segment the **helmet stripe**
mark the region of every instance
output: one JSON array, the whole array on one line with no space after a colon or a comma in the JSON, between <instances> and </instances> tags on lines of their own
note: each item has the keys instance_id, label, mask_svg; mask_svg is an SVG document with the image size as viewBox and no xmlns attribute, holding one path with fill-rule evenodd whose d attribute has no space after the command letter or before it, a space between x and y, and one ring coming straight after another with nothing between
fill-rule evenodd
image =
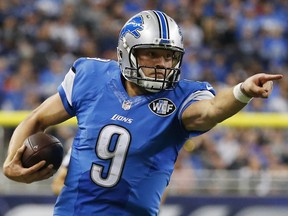
<instances>
[{"instance_id":1,"label":"helmet stripe","mask_svg":"<svg viewBox=\"0 0 288 216\"><path fill-rule=\"evenodd\" d=\"M163 13L159 11L154 11L154 12L156 15L158 19L160 27L160 38L167 39L169 39L169 29L168 25L167 18L164 13Z\"/></svg>"}]
</instances>

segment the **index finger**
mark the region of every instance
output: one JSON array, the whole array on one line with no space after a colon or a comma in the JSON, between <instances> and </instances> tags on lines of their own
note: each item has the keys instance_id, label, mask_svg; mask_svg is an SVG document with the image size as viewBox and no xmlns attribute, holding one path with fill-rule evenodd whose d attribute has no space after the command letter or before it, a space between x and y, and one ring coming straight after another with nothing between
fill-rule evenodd
<instances>
[{"instance_id":1,"label":"index finger","mask_svg":"<svg viewBox=\"0 0 288 216\"><path fill-rule=\"evenodd\" d=\"M268 81L278 80L283 78L283 75L281 74L265 74L261 79L263 83L264 81L264 83Z\"/></svg>"}]
</instances>

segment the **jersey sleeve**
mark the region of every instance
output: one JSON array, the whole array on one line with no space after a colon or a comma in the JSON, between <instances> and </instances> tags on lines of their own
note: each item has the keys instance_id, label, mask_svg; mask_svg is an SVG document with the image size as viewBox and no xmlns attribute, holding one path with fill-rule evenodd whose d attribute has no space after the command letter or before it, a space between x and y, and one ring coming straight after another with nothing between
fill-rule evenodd
<instances>
[{"instance_id":1,"label":"jersey sleeve","mask_svg":"<svg viewBox=\"0 0 288 216\"><path fill-rule=\"evenodd\" d=\"M79 78L79 74L85 72L85 62L86 58L79 58L74 62L72 67L70 69L65 76L65 77L61 84L58 88L58 91L60 95L63 105L66 110L71 116L75 116L76 115L76 111L73 102L73 94L75 86L76 75L76 71Z\"/></svg>"},{"instance_id":2,"label":"jersey sleeve","mask_svg":"<svg viewBox=\"0 0 288 216\"><path fill-rule=\"evenodd\" d=\"M75 116L81 106L83 106L83 103L89 103L95 99L95 95L102 90L103 87L109 78L105 76L108 71L116 64L109 60L102 59L96 58L78 58L74 63L66 75L63 81L59 87L58 86L58 91L61 96L62 102L66 110L71 116Z\"/></svg>"},{"instance_id":3,"label":"jersey sleeve","mask_svg":"<svg viewBox=\"0 0 288 216\"><path fill-rule=\"evenodd\" d=\"M183 113L189 105L190 105L195 102L202 100L210 99L214 98L216 93L213 87L207 82L199 82L198 81L196 90L192 91L189 95L184 101L181 106L178 115L178 117L181 123L181 125L183 125L182 121L182 117L181 119ZM207 131L193 131L190 135L191 137L196 135L200 135L206 132Z\"/></svg>"},{"instance_id":4,"label":"jersey sleeve","mask_svg":"<svg viewBox=\"0 0 288 216\"><path fill-rule=\"evenodd\" d=\"M58 91L60 95L61 99L65 109L71 116L75 116L72 105L72 95L73 85L75 77L75 73L73 67L71 67L67 74L66 74L64 79L61 84L58 88Z\"/></svg>"},{"instance_id":5,"label":"jersey sleeve","mask_svg":"<svg viewBox=\"0 0 288 216\"><path fill-rule=\"evenodd\" d=\"M75 116L74 111L73 113L72 100L71 101L72 94L73 84L75 77L75 73L74 73L72 68L70 68L70 69L66 75L63 81L59 87L58 86L58 91L60 95L63 105L66 110L71 116Z\"/></svg>"}]
</instances>

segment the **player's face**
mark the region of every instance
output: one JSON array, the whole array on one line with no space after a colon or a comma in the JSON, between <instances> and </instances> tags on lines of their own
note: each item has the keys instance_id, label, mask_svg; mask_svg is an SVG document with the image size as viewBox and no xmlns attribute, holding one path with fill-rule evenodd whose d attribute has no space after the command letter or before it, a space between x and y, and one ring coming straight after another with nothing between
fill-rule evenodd
<instances>
[{"instance_id":1,"label":"player's face","mask_svg":"<svg viewBox=\"0 0 288 216\"><path fill-rule=\"evenodd\" d=\"M168 72L169 74L171 70L165 71L165 68L171 68L173 65L173 51L169 50L159 49L154 49L156 48L152 49L141 49L137 50L137 57L139 67L144 66L146 67L142 67L142 71L146 74L144 75L148 77L155 78L162 79L164 78L164 74L166 73L166 77Z\"/></svg>"}]
</instances>

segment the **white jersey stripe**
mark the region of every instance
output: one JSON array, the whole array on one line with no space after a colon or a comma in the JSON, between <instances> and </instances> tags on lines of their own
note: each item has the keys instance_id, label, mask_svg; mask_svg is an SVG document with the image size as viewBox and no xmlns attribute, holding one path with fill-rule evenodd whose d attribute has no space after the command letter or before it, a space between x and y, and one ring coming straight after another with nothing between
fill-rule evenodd
<instances>
[{"instance_id":1,"label":"white jersey stripe","mask_svg":"<svg viewBox=\"0 0 288 216\"><path fill-rule=\"evenodd\" d=\"M70 106L72 106L72 93L73 85L75 77L75 73L74 73L71 68L68 73L66 75L62 83L61 84L65 92L66 96L67 99Z\"/></svg>"},{"instance_id":2,"label":"white jersey stripe","mask_svg":"<svg viewBox=\"0 0 288 216\"><path fill-rule=\"evenodd\" d=\"M185 100L180 108L179 114L180 116L178 116L180 120L183 112L183 108L186 107L187 104L193 100L194 101L198 101L207 99L211 99L211 98L215 97L210 91L206 90L201 90L203 91L197 91L193 93Z\"/></svg>"}]
</instances>

